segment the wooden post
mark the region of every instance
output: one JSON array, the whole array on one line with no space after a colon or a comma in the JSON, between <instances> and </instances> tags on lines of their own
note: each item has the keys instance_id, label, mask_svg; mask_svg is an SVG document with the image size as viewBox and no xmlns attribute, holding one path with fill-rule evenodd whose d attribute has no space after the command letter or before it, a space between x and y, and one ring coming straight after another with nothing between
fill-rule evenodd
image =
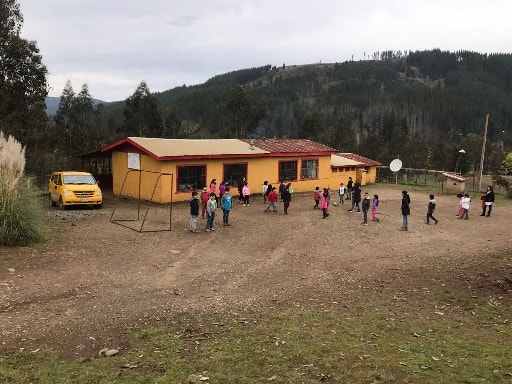
<instances>
[{"instance_id":1,"label":"wooden post","mask_svg":"<svg viewBox=\"0 0 512 384\"><path fill-rule=\"evenodd\" d=\"M487 132L488 128L489 114L486 114L485 126L484 131L484 135L482 149L480 162L479 179L479 191L483 190L482 189L482 182L483 172L484 158L485 152L486 140Z\"/></svg>"}]
</instances>

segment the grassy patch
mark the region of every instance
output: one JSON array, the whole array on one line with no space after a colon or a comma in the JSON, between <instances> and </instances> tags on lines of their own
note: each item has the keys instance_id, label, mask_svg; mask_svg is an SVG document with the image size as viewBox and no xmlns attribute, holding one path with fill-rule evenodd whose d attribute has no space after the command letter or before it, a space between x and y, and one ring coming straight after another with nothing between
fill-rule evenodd
<instances>
[{"instance_id":1,"label":"grassy patch","mask_svg":"<svg viewBox=\"0 0 512 384\"><path fill-rule=\"evenodd\" d=\"M210 383L316 383L320 382L343 383L504 383L512 381L512 333L508 321L512 308L510 302L491 306L485 299L475 299L470 303L465 295L439 291L426 296L421 294L409 295L408 300L398 301L381 297L349 307L333 302L317 307L311 304L290 306L256 313L242 318L234 313L223 319L194 320L167 327L135 329L132 333L129 349L112 358L95 358L79 361L63 361L57 354L45 352L33 354L21 353L4 356L0 362L0 383L186 383L201 376L209 377Z\"/></svg>"}]
</instances>

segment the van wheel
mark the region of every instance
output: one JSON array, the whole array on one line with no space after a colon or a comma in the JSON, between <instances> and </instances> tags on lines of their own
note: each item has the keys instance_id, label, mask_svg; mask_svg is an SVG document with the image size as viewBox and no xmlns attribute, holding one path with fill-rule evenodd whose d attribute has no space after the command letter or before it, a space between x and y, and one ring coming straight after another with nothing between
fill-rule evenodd
<instances>
[{"instance_id":1,"label":"van wheel","mask_svg":"<svg viewBox=\"0 0 512 384\"><path fill-rule=\"evenodd\" d=\"M50 207L54 207L57 206L57 203L52 200L51 198L51 194L49 194L49 203Z\"/></svg>"},{"instance_id":2,"label":"van wheel","mask_svg":"<svg viewBox=\"0 0 512 384\"><path fill-rule=\"evenodd\" d=\"M62 197L59 197L58 205L59 209L64 210L66 209L66 207L63 202Z\"/></svg>"}]
</instances>

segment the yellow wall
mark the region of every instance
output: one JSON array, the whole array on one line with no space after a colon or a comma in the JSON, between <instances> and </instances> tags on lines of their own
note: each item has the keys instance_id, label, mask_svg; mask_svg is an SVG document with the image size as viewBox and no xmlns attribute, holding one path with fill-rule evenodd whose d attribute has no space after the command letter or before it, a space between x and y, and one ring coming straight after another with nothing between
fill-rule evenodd
<instances>
[{"instance_id":1,"label":"yellow wall","mask_svg":"<svg viewBox=\"0 0 512 384\"><path fill-rule=\"evenodd\" d=\"M206 181L207 187L211 180L216 178L218 187L224 178L223 167L227 164L247 164L247 178L252 194L261 194L264 180L275 186L279 184L278 175L279 161L298 161L298 176L300 176L301 160L313 159L319 161L318 178L292 181L294 192L312 192L317 186L321 188L327 187L336 192L341 182L346 185L350 176L356 182L357 171L355 167L351 171L333 172L331 165L330 156L303 157L261 158L188 160L170 161L157 161L145 155L140 155L141 172L130 171L127 177L128 165L127 153L121 152L112 152L113 183L113 194L137 198L140 190L140 199L164 203L190 200L190 192L177 192L177 166L206 165ZM371 167L369 172L362 173L362 185L375 182L376 167ZM164 175L158 180L159 173L174 175L172 176ZM237 190L232 192L237 195ZM126 176L126 180L122 186Z\"/></svg>"},{"instance_id":2,"label":"yellow wall","mask_svg":"<svg viewBox=\"0 0 512 384\"><path fill-rule=\"evenodd\" d=\"M170 196L169 192L171 188L171 176L161 175L161 163L145 155L140 155L140 167L142 171L128 170L128 164L127 153L121 152L112 152L112 158L113 180L113 193L127 197L140 198L144 200L152 200L158 202L167 202L171 200L166 196Z\"/></svg>"}]
</instances>

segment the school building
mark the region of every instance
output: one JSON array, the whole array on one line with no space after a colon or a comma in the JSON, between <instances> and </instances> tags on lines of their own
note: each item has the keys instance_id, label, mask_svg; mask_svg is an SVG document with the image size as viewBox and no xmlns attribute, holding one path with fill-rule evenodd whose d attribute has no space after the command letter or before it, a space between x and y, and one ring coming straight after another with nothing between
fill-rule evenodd
<instances>
[{"instance_id":1,"label":"school building","mask_svg":"<svg viewBox=\"0 0 512 384\"><path fill-rule=\"evenodd\" d=\"M191 191L198 190L210 185L211 180L216 179L218 187L223 180L237 193L237 186L245 176L252 194L261 194L264 180L276 186L281 182L292 183L294 192L312 192L316 186L327 187L336 190L341 182L346 184L349 177L363 185L375 183L377 166L381 163L352 153L338 153L332 148L306 139L209 139L199 140L126 137L104 147L92 154L86 155L90 165L89 169L94 175L101 168L103 175L98 175L100 180L112 179L106 184L111 184L113 193L119 196L138 198L162 203L190 200Z\"/></svg>"}]
</instances>

